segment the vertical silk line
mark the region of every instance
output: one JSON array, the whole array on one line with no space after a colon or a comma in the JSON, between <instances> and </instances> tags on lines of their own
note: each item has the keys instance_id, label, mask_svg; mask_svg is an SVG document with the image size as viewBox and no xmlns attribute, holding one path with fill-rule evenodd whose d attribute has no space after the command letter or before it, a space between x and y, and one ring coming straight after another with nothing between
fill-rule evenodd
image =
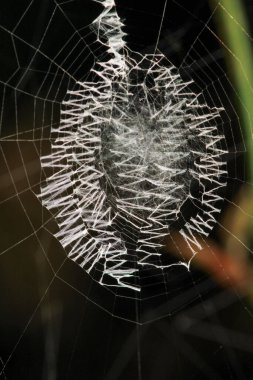
<instances>
[{"instance_id":1,"label":"vertical silk line","mask_svg":"<svg viewBox=\"0 0 253 380\"><path fill-rule=\"evenodd\" d=\"M167 5L168 0L165 0L164 7L163 6L163 11L161 19L160 27L159 28L158 35L154 51L154 53L155 55L158 49L158 46L160 38L163 25L164 21L165 13L166 13Z\"/></svg>"}]
</instances>

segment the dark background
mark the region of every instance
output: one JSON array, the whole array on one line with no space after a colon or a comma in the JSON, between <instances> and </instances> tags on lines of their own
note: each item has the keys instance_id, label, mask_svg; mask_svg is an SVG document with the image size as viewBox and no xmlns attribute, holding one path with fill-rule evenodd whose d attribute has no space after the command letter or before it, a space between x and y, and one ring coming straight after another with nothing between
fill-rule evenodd
<instances>
[{"instance_id":1,"label":"dark background","mask_svg":"<svg viewBox=\"0 0 253 380\"><path fill-rule=\"evenodd\" d=\"M41 178L39 156L50 150L49 138L51 124L59 122L60 104L67 90L78 80L84 80L96 59L107 55L87 26L99 14L101 7L92 1L69 1L57 8L52 0L32 2L11 0L1 4L0 21L0 71L2 112L1 117L0 238L0 331L0 357L3 369L0 379L83 379L94 380L143 379L147 380L180 379L253 379L253 323L249 299L239 294L232 288L223 288L204 271L194 268L189 272L182 268L172 269L165 273L169 290L160 297L133 301L121 298L99 287L76 265L67 259L61 246L51 234L58 229L51 214L42 208L36 196ZM228 163L230 176L226 198L231 200L247 177L243 150L243 135L238 120L238 99L225 74L229 75L224 49L207 27L217 32L214 16L207 1L169 0L166 11L158 47L174 65L180 68L183 76L194 78L196 89L202 90L204 97L216 107L222 103L226 108L223 126L231 156ZM118 0L117 5L119 14L124 20L128 46L142 53L153 53L157 41L164 1ZM244 1L248 17L252 19L253 7L250 1ZM214 230L212 238L221 245L218 231ZM219 92L220 98L215 97L215 91ZM224 201L224 213L228 206Z\"/></svg>"}]
</instances>

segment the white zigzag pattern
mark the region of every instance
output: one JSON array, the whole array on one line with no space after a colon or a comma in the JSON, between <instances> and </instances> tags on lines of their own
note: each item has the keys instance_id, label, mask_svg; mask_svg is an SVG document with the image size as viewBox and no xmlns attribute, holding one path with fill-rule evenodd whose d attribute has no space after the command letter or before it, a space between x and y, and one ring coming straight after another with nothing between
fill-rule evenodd
<instances>
[{"instance_id":1,"label":"white zigzag pattern","mask_svg":"<svg viewBox=\"0 0 253 380\"><path fill-rule=\"evenodd\" d=\"M59 230L56 236L66 250L70 258L75 261L103 285L129 288L140 291L138 280L139 268L150 266L164 268L157 260L163 239L169 232L169 224L177 219L182 205L189 196L191 178L197 179L201 183L207 181L215 183L214 187L203 192L203 201L208 209L188 221L180 232L195 255L199 244L193 235L194 230L204 235L211 229L218 211L214 203L221 198L215 192L226 184L219 179L227 174L220 156L226 152L219 148L219 143L224 137L216 132L215 119L220 117L220 109L210 109L206 104L202 105L198 102L198 96L189 90L190 82L184 83L171 63L163 64L164 56L160 54L142 56L129 50L123 39L122 23L117 14L113 0L95 0L104 6L103 13L92 23L99 41L105 45L112 58L105 62L98 62L92 70L93 81L78 82L73 90L69 90L62 108L60 125L51 130L52 142L51 153L41 158L42 168L52 170L42 187L40 196L45 207L55 212ZM187 164L193 157L201 157L190 170ZM135 237L127 235L127 226L134 231Z\"/></svg>"}]
</instances>

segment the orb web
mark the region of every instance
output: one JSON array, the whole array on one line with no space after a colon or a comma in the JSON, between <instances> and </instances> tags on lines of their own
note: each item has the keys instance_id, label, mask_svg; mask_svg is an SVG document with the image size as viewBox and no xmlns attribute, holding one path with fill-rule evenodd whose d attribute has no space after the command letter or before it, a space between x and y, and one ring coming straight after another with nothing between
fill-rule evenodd
<instances>
[{"instance_id":1,"label":"orb web","mask_svg":"<svg viewBox=\"0 0 253 380\"><path fill-rule=\"evenodd\" d=\"M246 64L234 48L230 48L214 23L222 11L248 42L253 42L237 15L232 17L228 7L218 6L210 13L209 2L181 0L154 2L124 0L110 1L9 0L3 3L0 18L1 55L0 60L0 147L1 151L0 212L0 281L1 327L0 378L21 378L77 378L103 379L134 378L138 379L177 378L232 378L247 378L246 354L252 356L252 317L250 304L245 297L251 287L251 265L247 254L253 251L245 236L245 220L251 225L252 211L244 191L247 182L246 159L251 138L242 127L241 107L250 115L250 106L244 102L232 79L233 64L225 66L227 56L232 63ZM241 78L252 95L251 80L245 77L242 70ZM94 351L100 363L93 361Z\"/></svg>"}]
</instances>

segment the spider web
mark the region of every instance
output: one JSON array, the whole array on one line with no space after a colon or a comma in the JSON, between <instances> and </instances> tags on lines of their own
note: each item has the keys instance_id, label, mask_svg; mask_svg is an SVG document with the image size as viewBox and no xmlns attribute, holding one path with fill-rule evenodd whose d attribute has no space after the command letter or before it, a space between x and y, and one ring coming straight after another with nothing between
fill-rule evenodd
<instances>
[{"instance_id":1,"label":"spider web","mask_svg":"<svg viewBox=\"0 0 253 380\"><path fill-rule=\"evenodd\" d=\"M223 214L230 204L242 215L251 213L233 198L243 183L248 183L244 162L246 143L237 106L241 102L224 63L224 52L231 53L217 36L213 22L219 7L211 14L195 7L200 16L194 16L186 3L174 1L167 4L162 1L149 11L122 1L115 6L113 1L77 1L55 2L23 1L14 6L10 1L1 17L1 129L1 220L2 238L1 245L3 313L2 321L10 330L17 312L19 321L10 336L6 335L2 357L2 378L15 375L15 369L22 357L20 350L38 331L38 326L45 326L45 346L36 357L44 358L42 378L57 378L57 372L78 378L88 371L90 378L119 379L123 358L136 356L127 372L135 378L159 378L158 371L145 375L147 352L142 348L146 339L150 343L150 326L159 333L175 339L174 347L182 346L183 357L200 373L219 378L211 363L219 355L227 357L232 371L239 378L245 376L241 357L234 349L252 353L252 344L239 332L231 338L227 320L224 328L218 313L239 303L251 327L251 314L238 289L231 285L232 276L216 252L209 238L218 239L218 229L224 231L249 253L251 248L223 224ZM214 257L230 286L229 291L220 288L209 276L193 265L198 256ZM95 350L95 342L101 342L101 358L103 365L95 371L93 360L81 346L87 357L83 369L74 369L81 335L88 341L90 353ZM191 336L214 341L203 360L200 350L191 351L192 343L180 342L186 331ZM57 369L57 353L64 362L60 335L67 339L73 333L65 369ZM71 328L63 336L61 331L69 315L64 311L68 302L73 308ZM143 13L145 17L141 28L148 31L144 39L137 30L136 20ZM22 378L31 378L35 375L22 363ZM172 15L183 17L185 22L179 28ZM95 320L99 326L92 339L88 325L96 326ZM215 314L216 320L212 322L213 336L205 332ZM126 339L126 348L117 353L118 346ZM151 14L155 24L148 28L145 19L149 21ZM33 20L38 13L42 15L34 25ZM166 373L173 373L170 367Z\"/></svg>"}]
</instances>

